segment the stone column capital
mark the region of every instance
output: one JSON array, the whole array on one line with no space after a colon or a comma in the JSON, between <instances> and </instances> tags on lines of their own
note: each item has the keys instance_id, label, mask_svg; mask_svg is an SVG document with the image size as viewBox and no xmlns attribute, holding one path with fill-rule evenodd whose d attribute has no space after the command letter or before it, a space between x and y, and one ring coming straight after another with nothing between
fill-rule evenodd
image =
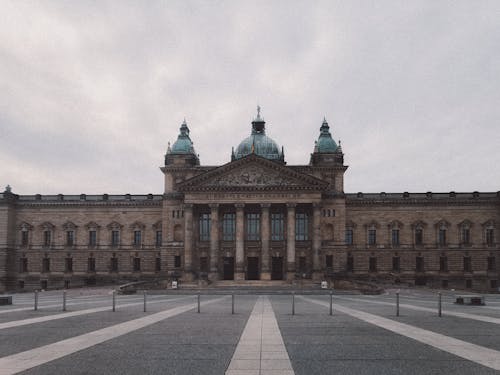
<instances>
[{"instance_id":1,"label":"stone column capital","mask_svg":"<svg viewBox=\"0 0 500 375\"><path fill-rule=\"evenodd\" d=\"M191 203L184 203L183 206L184 210L189 210L193 209L193 206L195 206Z\"/></svg>"},{"instance_id":2,"label":"stone column capital","mask_svg":"<svg viewBox=\"0 0 500 375\"><path fill-rule=\"evenodd\" d=\"M217 210L219 208L219 204L217 203L210 203L209 206L211 209L212 210Z\"/></svg>"},{"instance_id":3,"label":"stone column capital","mask_svg":"<svg viewBox=\"0 0 500 375\"><path fill-rule=\"evenodd\" d=\"M271 205L270 203L261 203L260 205L262 209L269 209Z\"/></svg>"},{"instance_id":4,"label":"stone column capital","mask_svg":"<svg viewBox=\"0 0 500 375\"><path fill-rule=\"evenodd\" d=\"M286 204L287 208L295 208L297 205L297 203L293 202L289 202L287 203Z\"/></svg>"},{"instance_id":5,"label":"stone column capital","mask_svg":"<svg viewBox=\"0 0 500 375\"><path fill-rule=\"evenodd\" d=\"M313 209L318 209L318 210L322 208L322 206L320 202L314 202L312 203Z\"/></svg>"},{"instance_id":6,"label":"stone column capital","mask_svg":"<svg viewBox=\"0 0 500 375\"><path fill-rule=\"evenodd\" d=\"M236 203L234 206L237 208L235 209L240 209L240 210L244 208L245 206L245 204L243 203Z\"/></svg>"}]
</instances>

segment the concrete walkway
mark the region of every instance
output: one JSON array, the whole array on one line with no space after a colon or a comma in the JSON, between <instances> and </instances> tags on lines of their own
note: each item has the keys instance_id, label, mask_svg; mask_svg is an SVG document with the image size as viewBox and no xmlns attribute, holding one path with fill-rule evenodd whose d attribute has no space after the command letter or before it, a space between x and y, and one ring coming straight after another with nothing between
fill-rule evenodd
<instances>
[{"instance_id":1,"label":"concrete walkway","mask_svg":"<svg viewBox=\"0 0 500 375\"><path fill-rule=\"evenodd\" d=\"M257 301L238 343L237 347L225 375L294 375L290 360L279 329L272 306L267 296L261 296Z\"/></svg>"}]
</instances>

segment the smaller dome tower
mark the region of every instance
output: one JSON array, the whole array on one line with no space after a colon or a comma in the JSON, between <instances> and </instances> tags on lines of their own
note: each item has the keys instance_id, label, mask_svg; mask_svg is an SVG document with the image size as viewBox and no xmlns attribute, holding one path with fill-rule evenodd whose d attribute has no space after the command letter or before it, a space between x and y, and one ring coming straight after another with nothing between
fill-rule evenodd
<instances>
[{"instance_id":1,"label":"smaller dome tower","mask_svg":"<svg viewBox=\"0 0 500 375\"><path fill-rule=\"evenodd\" d=\"M332 136L330 132L330 128L325 117L320 128L320 134L318 140L315 142L314 151L311 155L310 165L322 165L343 164L343 153L341 147L337 145Z\"/></svg>"},{"instance_id":2,"label":"smaller dome tower","mask_svg":"<svg viewBox=\"0 0 500 375\"><path fill-rule=\"evenodd\" d=\"M189 135L190 131L188 127L185 118L180 128L180 132L177 139L171 147L169 143L166 155L165 156L165 165L174 164L181 164L198 165L200 164L198 155L195 152L194 148L193 143Z\"/></svg>"}]
</instances>

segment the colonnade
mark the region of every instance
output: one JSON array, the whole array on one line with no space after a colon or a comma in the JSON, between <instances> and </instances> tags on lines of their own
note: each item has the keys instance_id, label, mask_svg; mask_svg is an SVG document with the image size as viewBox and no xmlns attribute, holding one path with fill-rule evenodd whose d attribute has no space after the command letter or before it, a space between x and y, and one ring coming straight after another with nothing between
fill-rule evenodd
<instances>
[{"instance_id":1,"label":"colonnade","mask_svg":"<svg viewBox=\"0 0 500 375\"><path fill-rule=\"evenodd\" d=\"M235 280L244 280L245 274L245 203L234 203L235 213ZM270 210L272 203L260 203L260 217L261 271L262 275L270 275L270 262L271 225ZM288 275L296 273L296 211L297 203L290 202L285 205L287 209L286 218L286 271ZM220 203L209 203L211 224L210 229L210 274L216 275L218 271L217 267L220 245L220 234L219 227L220 215L219 211ZM193 272L193 252L194 248L193 217L194 204L186 203L184 207L184 272ZM313 271L321 271L319 256L321 247L321 211L319 203L309 203L313 206L312 215L312 239Z\"/></svg>"}]
</instances>

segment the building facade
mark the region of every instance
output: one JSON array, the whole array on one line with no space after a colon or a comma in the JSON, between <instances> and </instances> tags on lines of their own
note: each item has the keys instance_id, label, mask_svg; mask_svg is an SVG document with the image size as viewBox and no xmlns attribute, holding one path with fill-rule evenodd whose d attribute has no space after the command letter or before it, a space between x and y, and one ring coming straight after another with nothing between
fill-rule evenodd
<instances>
[{"instance_id":1,"label":"building facade","mask_svg":"<svg viewBox=\"0 0 500 375\"><path fill-rule=\"evenodd\" d=\"M221 166L202 166L193 146L187 124L182 123L177 141L167 149L162 170L165 181L163 195L16 195L8 187L0 196L0 291L56 288L137 280L182 281L250 280L353 279L491 291L498 291L500 249L497 241L500 218L500 192L444 193L345 193L343 180L347 168L341 146L333 140L328 123L324 119L308 165L286 165L284 151L265 132L265 123L259 109L248 137L232 150L230 162Z\"/></svg>"}]
</instances>

